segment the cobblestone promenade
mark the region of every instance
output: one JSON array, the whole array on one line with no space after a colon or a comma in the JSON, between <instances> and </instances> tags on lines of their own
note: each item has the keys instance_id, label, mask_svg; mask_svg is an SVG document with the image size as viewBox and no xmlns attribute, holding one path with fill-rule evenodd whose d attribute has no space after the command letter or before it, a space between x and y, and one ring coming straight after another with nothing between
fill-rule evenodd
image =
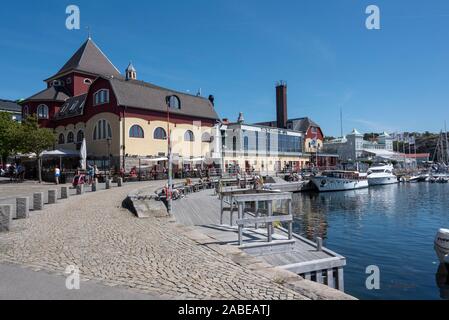
<instances>
[{"instance_id":1,"label":"cobblestone promenade","mask_svg":"<svg viewBox=\"0 0 449 320\"><path fill-rule=\"evenodd\" d=\"M136 183L106 191L85 194L45 208L41 213L31 213L30 219L13 221L13 231L0 234L0 263L12 263L28 267L34 270L43 270L62 274L69 265L78 266L81 272L82 280L95 280L107 285L124 287L164 298L177 299L305 299L301 294L291 290L275 279L263 276L236 262L228 252L218 246L208 246L200 244L185 234L190 231L167 218L158 218L138 219L131 213L121 207L122 203L129 191L148 185ZM8 189L14 187L9 185L0 185L0 191Z\"/></svg>"}]
</instances>

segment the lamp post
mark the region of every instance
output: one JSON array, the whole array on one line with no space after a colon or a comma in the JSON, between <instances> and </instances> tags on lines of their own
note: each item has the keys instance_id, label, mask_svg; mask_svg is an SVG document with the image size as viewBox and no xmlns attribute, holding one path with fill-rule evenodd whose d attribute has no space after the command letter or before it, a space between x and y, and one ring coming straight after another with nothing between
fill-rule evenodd
<instances>
[{"instance_id":1,"label":"lamp post","mask_svg":"<svg viewBox=\"0 0 449 320\"><path fill-rule=\"evenodd\" d=\"M108 166L109 168L108 173L108 177L110 176L111 168L111 148L112 140L109 136L107 139L108 151Z\"/></svg>"},{"instance_id":2,"label":"lamp post","mask_svg":"<svg viewBox=\"0 0 449 320\"><path fill-rule=\"evenodd\" d=\"M167 135L168 147L168 191L166 195L167 197L168 212L170 216L172 213L172 204L173 182L173 159L172 150L171 139L170 120L171 96L166 97L167 111L167 128L168 128L167 132L168 136Z\"/></svg>"}]
</instances>

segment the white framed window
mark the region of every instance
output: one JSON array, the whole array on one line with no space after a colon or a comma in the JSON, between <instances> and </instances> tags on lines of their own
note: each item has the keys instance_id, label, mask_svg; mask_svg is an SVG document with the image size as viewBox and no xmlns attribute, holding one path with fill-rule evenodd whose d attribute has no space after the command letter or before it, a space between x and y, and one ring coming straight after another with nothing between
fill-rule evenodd
<instances>
[{"instance_id":1,"label":"white framed window","mask_svg":"<svg viewBox=\"0 0 449 320\"><path fill-rule=\"evenodd\" d=\"M47 105L43 104L42 104L38 106L38 119L49 119L49 109Z\"/></svg>"},{"instance_id":2,"label":"white framed window","mask_svg":"<svg viewBox=\"0 0 449 320\"><path fill-rule=\"evenodd\" d=\"M112 139L112 129L109 122L106 120L102 119L101 121L100 119L94 129L93 136L93 140L101 140Z\"/></svg>"},{"instance_id":3,"label":"white framed window","mask_svg":"<svg viewBox=\"0 0 449 320\"><path fill-rule=\"evenodd\" d=\"M94 94L94 104L95 106L103 104L109 103L109 90L105 89L101 89Z\"/></svg>"},{"instance_id":4,"label":"white framed window","mask_svg":"<svg viewBox=\"0 0 449 320\"><path fill-rule=\"evenodd\" d=\"M84 84L89 85L93 84L92 83L92 80L87 78L85 79L84 80Z\"/></svg>"},{"instance_id":5,"label":"white framed window","mask_svg":"<svg viewBox=\"0 0 449 320\"><path fill-rule=\"evenodd\" d=\"M64 84L62 80L55 80L52 82L53 86L63 86Z\"/></svg>"}]
</instances>

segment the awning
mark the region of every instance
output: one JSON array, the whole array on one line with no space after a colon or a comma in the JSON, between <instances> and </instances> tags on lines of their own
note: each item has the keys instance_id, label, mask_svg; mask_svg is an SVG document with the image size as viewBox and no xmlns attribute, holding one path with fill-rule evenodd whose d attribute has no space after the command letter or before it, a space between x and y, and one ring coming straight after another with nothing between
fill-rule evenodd
<instances>
[{"instance_id":1,"label":"awning","mask_svg":"<svg viewBox=\"0 0 449 320\"><path fill-rule=\"evenodd\" d=\"M204 162L205 160L205 158L194 158L190 159L183 159L183 162Z\"/></svg>"},{"instance_id":2,"label":"awning","mask_svg":"<svg viewBox=\"0 0 449 320\"><path fill-rule=\"evenodd\" d=\"M142 163L143 162L157 162L168 161L168 158L164 157L159 157L161 158L144 159L140 159Z\"/></svg>"},{"instance_id":3,"label":"awning","mask_svg":"<svg viewBox=\"0 0 449 320\"><path fill-rule=\"evenodd\" d=\"M80 157L80 152L78 151L70 150L58 149L60 150L46 151L42 152L40 156L43 158L49 158L53 157L57 158L64 157Z\"/></svg>"}]
</instances>

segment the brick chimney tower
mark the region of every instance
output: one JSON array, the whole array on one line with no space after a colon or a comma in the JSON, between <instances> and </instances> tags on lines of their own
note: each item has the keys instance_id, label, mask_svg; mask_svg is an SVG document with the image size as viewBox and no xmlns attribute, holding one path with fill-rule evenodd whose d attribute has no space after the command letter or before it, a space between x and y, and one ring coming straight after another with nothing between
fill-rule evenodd
<instances>
[{"instance_id":1,"label":"brick chimney tower","mask_svg":"<svg viewBox=\"0 0 449 320\"><path fill-rule=\"evenodd\" d=\"M288 118L287 101L287 83L284 81L279 81L276 86L276 99L277 121L277 127L280 128L286 129L287 127Z\"/></svg>"}]
</instances>

